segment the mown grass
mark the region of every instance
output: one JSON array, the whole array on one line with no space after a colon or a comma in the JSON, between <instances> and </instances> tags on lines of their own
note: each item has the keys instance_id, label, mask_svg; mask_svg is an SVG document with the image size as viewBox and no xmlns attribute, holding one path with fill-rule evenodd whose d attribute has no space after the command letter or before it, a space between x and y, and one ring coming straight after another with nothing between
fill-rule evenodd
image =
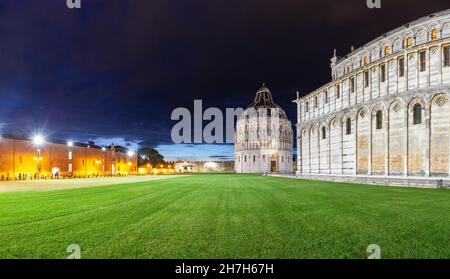
<instances>
[{"instance_id":1,"label":"mown grass","mask_svg":"<svg viewBox=\"0 0 450 279\"><path fill-rule=\"evenodd\" d=\"M450 191L356 185L307 181L246 175L219 175L215 174L184 177L131 184L46 192L24 192L0 194L0 258L67 258L66 247L72 243L80 245L83 258L367 258L366 249L369 244L380 245L382 258L450 258Z\"/></svg>"}]
</instances>

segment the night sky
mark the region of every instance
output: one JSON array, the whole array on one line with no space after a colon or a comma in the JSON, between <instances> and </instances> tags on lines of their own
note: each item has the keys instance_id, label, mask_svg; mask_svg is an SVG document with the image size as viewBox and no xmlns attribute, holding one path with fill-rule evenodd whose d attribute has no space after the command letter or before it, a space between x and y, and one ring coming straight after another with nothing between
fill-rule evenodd
<instances>
[{"instance_id":1,"label":"night sky","mask_svg":"<svg viewBox=\"0 0 450 279\"><path fill-rule=\"evenodd\" d=\"M251 102L258 88L265 82L271 90L275 101L285 109L292 122L295 122L295 106L292 102L298 89L304 95L331 80L329 62L335 47L340 55L348 54L351 45L357 47L383 34L412 20L450 7L449 0L412 1L408 0L382 0L382 9L368 10L365 0L200 0L82 0L82 9L71 10L66 7L66 0L0 0L0 126L2 134L30 135L34 131L42 129L49 139L92 140L99 144L114 144L157 147L168 160L183 159L226 159L232 157L232 146L207 146L203 145L173 146L170 136L171 128L176 122L170 120L171 112L178 107L186 107L193 111L193 99L202 99L205 107L244 107Z\"/></svg>"}]
</instances>

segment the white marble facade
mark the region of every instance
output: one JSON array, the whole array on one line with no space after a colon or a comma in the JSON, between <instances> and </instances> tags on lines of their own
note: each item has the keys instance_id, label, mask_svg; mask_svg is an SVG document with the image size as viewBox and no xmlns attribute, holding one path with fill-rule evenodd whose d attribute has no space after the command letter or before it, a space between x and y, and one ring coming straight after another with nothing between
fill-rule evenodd
<instances>
[{"instance_id":1,"label":"white marble facade","mask_svg":"<svg viewBox=\"0 0 450 279\"><path fill-rule=\"evenodd\" d=\"M450 151L449 144L450 114L449 109L450 87L450 9L417 20L384 35L340 58L335 55L331 60L331 69L332 81L318 89L296 100L298 117L297 122L298 168L297 174L352 175L368 175L430 177L448 177L450 172Z\"/></svg>"}]
</instances>

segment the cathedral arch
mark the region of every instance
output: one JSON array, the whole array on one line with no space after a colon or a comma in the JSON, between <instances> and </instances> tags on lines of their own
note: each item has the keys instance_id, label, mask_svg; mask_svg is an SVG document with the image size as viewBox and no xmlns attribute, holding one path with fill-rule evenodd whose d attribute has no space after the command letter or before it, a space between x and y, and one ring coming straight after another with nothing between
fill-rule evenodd
<instances>
[{"instance_id":1,"label":"cathedral arch","mask_svg":"<svg viewBox=\"0 0 450 279\"><path fill-rule=\"evenodd\" d=\"M449 99L445 93L437 93L431 98L429 112L430 110L430 175L447 176L449 172L449 136L450 122Z\"/></svg>"},{"instance_id":2,"label":"cathedral arch","mask_svg":"<svg viewBox=\"0 0 450 279\"><path fill-rule=\"evenodd\" d=\"M428 173L428 160L427 162L429 148L428 137L429 130L426 124L429 110L427 105L426 98L420 95L415 95L409 99L408 106L408 121L407 125L408 129L408 175L417 175L422 176ZM414 109L417 105L421 105L421 122L414 124Z\"/></svg>"},{"instance_id":3,"label":"cathedral arch","mask_svg":"<svg viewBox=\"0 0 450 279\"><path fill-rule=\"evenodd\" d=\"M370 130L370 117L369 108L365 107L360 108L357 114L357 140L356 144L357 150L356 155L357 153L357 168L358 166L357 174L368 174L369 170L369 164L370 156L369 152Z\"/></svg>"},{"instance_id":4,"label":"cathedral arch","mask_svg":"<svg viewBox=\"0 0 450 279\"><path fill-rule=\"evenodd\" d=\"M389 106L388 117L388 130L389 140L388 144L389 164L389 170L390 174L395 175L402 175L404 172L404 168L407 154L406 151L406 140L405 136L407 132L406 113L406 104L401 98L397 98L397 99L391 102Z\"/></svg>"}]
</instances>

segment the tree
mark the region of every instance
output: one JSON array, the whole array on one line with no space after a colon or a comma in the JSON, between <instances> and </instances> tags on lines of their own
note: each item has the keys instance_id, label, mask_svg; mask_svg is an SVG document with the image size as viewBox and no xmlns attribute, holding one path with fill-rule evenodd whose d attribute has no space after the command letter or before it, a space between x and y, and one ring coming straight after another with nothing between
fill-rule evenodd
<instances>
[{"instance_id":1,"label":"tree","mask_svg":"<svg viewBox=\"0 0 450 279\"><path fill-rule=\"evenodd\" d=\"M156 166L160 164L164 164L165 163L164 158L165 157L158 152L158 151L153 148L146 147L144 148L140 148L138 152L138 161L139 165L150 164L153 166Z\"/></svg>"}]
</instances>

